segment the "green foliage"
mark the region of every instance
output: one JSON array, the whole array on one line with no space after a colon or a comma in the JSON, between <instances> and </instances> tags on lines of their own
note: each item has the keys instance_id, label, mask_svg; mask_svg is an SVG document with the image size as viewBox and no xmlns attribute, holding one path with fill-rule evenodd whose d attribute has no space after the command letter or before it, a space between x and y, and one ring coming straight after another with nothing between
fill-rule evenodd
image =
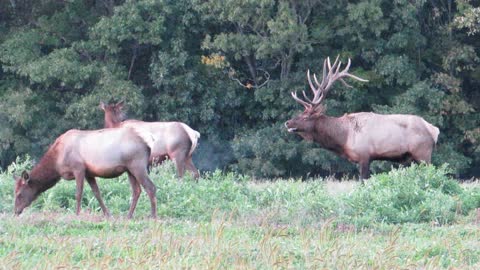
<instances>
[{"instance_id":1,"label":"green foliage","mask_svg":"<svg viewBox=\"0 0 480 270\"><path fill-rule=\"evenodd\" d=\"M294 90L308 90L305 76L306 68L319 74L324 57L339 55L344 62L348 57L352 58L351 73L370 79L368 83L353 83L353 90L335 84L326 102L328 115L338 116L348 112L373 111L384 113L408 113L420 115L440 128L439 142L432 158L437 166L447 161L456 174L463 177L477 176L480 163L479 140L480 100L476 90L480 85L480 75L478 51L478 4L474 1L447 1L445 5L429 1L383 0L337 1L236 0L122 1L35 1L29 0L0 3L0 167L4 169L19 155L29 154L37 160L55 139L70 128L93 129L102 127L102 113L98 108L99 102L125 100L130 117L151 121L183 121L202 133L200 145L194 156L195 163L203 170L228 169L247 175L274 177L336 174L341 175L357 174L355 166L311 143L301 142L296 136L286 133L282 124L300 111L289 95ZM389 170L391 163L374 163L373 171Z\"/></svg>"},{"instance_id":2,"label":"green foliage","mask_svg":"<svg viewBox=\"0 0 480 270\"><path fill-rule=\"evenodd\" d=\"M328 185L338 185L342 183L329 183L320 179L305 181L290 179L273 181L254 181L251 177L217 171L206 173L197 183L189 174L180 182L175 175L175 168L173 162L167 161L162 166L154 167L149 176L157 187L158 215L162 218L170 218L197 221L206 221L210 219L213 212L230 215L234 218L243 219L257 218L265 213L271 213L266 219L277 224L296 224L300 226L316 224L323 220L331 218L336 219L335 224L344 224L359 229L379 224L414 223L426 223L451 224L461 220L475 209L480 207L480 191L478 187L464 188L447 174L451 173L447 166L437 168L431 165L416 165L372 176L365 185L358 185L350 191L337 194L328 189ZM75 181L61 181L45 192L27 209L26 215L40 211L49 211L74 213L76 205L75 196ZM106 205L115 216L125 216L130 206L131 189L126 174L114 179L98 179L99 187ZM28 156L23 159L19 159L8 168L6 172L0 173L0 213L11 213L13 205L13 175L20 175L23 170L30 170L32 162ZM102 212L88 185L84 189L82 212ZM150 202L143 191L134 216L140 218L150 214Z\"/></svg>"},{"instance_id":3,"label":"green foliage","mask_svg":"<svg viewBox=\"0 0 480 270\"><path fill-rule=\"evenodd\" d=\"M67 213L45 212L18 217L2 213L0 220L0 264L5 268L45 269L64 268L103 268L126 269L138 268L197 269L267 269L280 268L309 269L400 269L409 268L456 269L477 269L480 261L480 251L476 248L480 243L477 226L465 222L447 226L435 226L423 224L379 225L368 230L354 231L347 226L336 227L329 219L321 224L306 224L300 227L291 223L279 226L267 218L275 211L261 213L254 219L237 219L227 214L212 213L210 220L198 222L182 219L165 219L159 220L141 219L127 220L122 218L106 220L94 214L84 214L79 217Z\"/></svg>"},{"instance_id":4,"label":"green foliage","mask_svg":"<svg viewBox=\"0 0 480 270\"><path fill-rule=\"evenodd\" d=\"M346 213L349 220L360 226L365 226L374 222L396 223L415 222L435 222L439 224L447 224L452 222L456 219L457 215L471 211L476 205L474 196L464 191L457 182L448 176L450 172L446 165L438 168L421 164L376 175L370 178L365 186L361 187L350 194L346 200L350 213Z\"/></svg>"},{"instance_id":5,"label":"green foliage","mask_svg":"<svg viewBox=\"0 0 480 270\"><path fill-rule=\"evenodd\" d=\"M165 18L163 14L166 10L168 13L168 6L161 1L126 1L125 3L115 8L115 13L110 17L103 17L93 28L90 33L92 39L96 41L110 53L119 53L121 44L133 42L136 46L141 45L160 45L162 36L165 30L164 22Z\"/></svg>"},{"instance_id":6,"label":"green foliage","mask_svg":"<svg viewBox=\"0 0 480 270\"><path fill-rule=\"evenodd\" d=\"M480 30L480 7L475 7L470 4L468 0L459 1L459 12L456 17L454 21L454 26L460 29L467 29L468 35L473 35L477 34Z\"/></svg>"}]
</instances>

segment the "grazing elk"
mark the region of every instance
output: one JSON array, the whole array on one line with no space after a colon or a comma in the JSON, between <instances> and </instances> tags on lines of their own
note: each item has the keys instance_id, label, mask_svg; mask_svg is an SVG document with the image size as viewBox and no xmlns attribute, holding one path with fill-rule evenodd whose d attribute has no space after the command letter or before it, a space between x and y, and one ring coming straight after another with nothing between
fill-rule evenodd
<instances>
[{"instance_id":1,"label":"grazing elk","mask_svg":"<svg viewBox=\"0 0 480 270\"><path fill-rule=\"evenodd\" d=\"M151 153L150 162L157 160L162 161L168 158L175 161L178 177L182 178L186 169L190 171L194 174L195 179L198 179L199 173L192 161L192 155L197 146L198 140L200 137L200 133L194 130L187 125L181 122L147 122L136 120L128 120L122 121L124 116L123 109L123 100L115 104L108 104L100 103L100 107L104 112L104 128L125 127L134 127L151 133L155 140Z\"/></svg>"},{"instance_id":2,"label":"grazing elk","mask_svg":"<svg viewBox=\"0 0 480 270\"><path fill-rule=\"evenodd\" d=\"M70 130L60 136L49 148L40 161L29 174L25 170L20 177L15 177L15 197L14 210L16 215L21 214L25 207L29 206L41 193L52 187L62 178L70 180L76 179L76 215L80 213L84 179L86 178L105 215L109 216L110 214L103 201L95 179L96 176L107 178L114 178L127 171L132 191L132 199L129 211L128 218L132 217L143 186L151 201L151 216L156 218L156 188L147 175L147 169L150 153L150 147L153 143L153 138L148 134L129 128L119 128L117 129L107 129L91 131Z\"/></svg>"},{"instance_id":3,"label":"grazing elk","mask_svg":"<svg viewBox=\"0 0 480 270\"><path fill-rule=\"evenodd\" d=\"M369 177L369 165L372 160L388 160L398 162L422 161L430 163L433 150L439 134L439 129L418 116L414 115L397 114L383 115L370 112L363 112L347 114L341 117L332 117L325 115L325 108L322 103L333 83L338 80L346 86L351 87L342 78L349 77L363 82L368 81L348 73L351 62L349 58L346 68L340 71L341 63L337 58L332 66L329 58L325 59L323 67L323 77L320 84L314 74L314 84L311 79L309 70L307 73L307 78L314 97L310 99L303 91L303 99L299 98L296 93L292 92L292 98L306 108L303 113L285 123L286 128L291 132L297 133L304 139L316 142L321 146L355 163L360 165L360 178L365 179Z\"/></svg>"}]
</instances>

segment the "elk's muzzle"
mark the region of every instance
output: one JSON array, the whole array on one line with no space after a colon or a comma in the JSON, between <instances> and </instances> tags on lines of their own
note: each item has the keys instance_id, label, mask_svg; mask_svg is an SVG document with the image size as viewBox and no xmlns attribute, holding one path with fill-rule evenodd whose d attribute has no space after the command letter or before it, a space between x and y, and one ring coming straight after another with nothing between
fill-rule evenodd
<instances>
[{"instance_id":1,"label":"elk's muzzle","mask_svg":"<svg viewBox=\"0 0 480 270\"><path fill-rule=\"evenodd\" d=\"M286 121L285 124L284 124L288 131L289 132L294 132L298 129L296 128L291 128L289 127L290 123L290 121Z\"/></svg>"}]
</instances>

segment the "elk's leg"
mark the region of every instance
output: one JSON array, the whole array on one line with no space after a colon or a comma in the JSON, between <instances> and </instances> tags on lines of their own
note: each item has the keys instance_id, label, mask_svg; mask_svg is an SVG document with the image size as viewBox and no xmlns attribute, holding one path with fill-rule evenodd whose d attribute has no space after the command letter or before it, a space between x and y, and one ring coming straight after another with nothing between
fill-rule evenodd
<instances>
[{"instance_id":1,"label":"elk's leg","mask_svg":"<svg viewBox=\"0 0 480 270\"><path fill-rule=\"evenodd\" d=\"M93 177L86 177L87 181L89 184L91 188L94 195L99 203L101 208L103 212L106 217L110 217L110 213L106 206L105 205L101 196L100 190L99 189L95 178Z\"/></svg>"},{"instance_id":2,"label":"elk's leg","mask_svg":"<svg viewBox=\"0 0 480 270\"><path fill-rule=\"evenodd\" d=\"M185 157L181 156L177 156L175 159L175 163L176 165L178 178L182 179L185 172L186 162L186 161Z\"/></svg>"},{"instance_id":3,"label":"elk's leg","mask_svg":"<svg viewBox=\"0 0 480 270\"><path fill-rule=\"evenodd\" d=\"M135 172L131 172L136 180L142 185L150 199L151 203L151 214L152 218L156 218L157 216L157 211L156 188L152 181L149 178L147 172L145 168L141 168L143 169Z\"/></svg>"},{"instance_id":4,"label":"elk's leg","mask_svg":"<svg viewBox=\"0 0 480 270\"><path fill-rule=\"evenodd\" d=\"M200 175L199 176L199 172L198 170L194 165L192 161L192 157L188 157L186 161L186 165L187 169L193 173L195 179L198 179Z\"/></svg>"},{"instance_id":5,"label":"elk's leg","mask_svg":"<svg viewBox=\"0 0 480 270\"><path fill-rule=\"evenodd\" d=\"M135 177L129 172L128 171L128 176L129 180L132 190L132 199L128 215L128 219L131 219L133 216L134 211L136 207L139 197L141 193L141 187L139 183Z\"/></svg>"},{"instance_id":6,"label":"elk's leg","mask_svg":"<svg viewBox=\"0 0 480 270\"><path fill-rule=\"evenodd\" d=\"M364 182L364 181L370 177L370 173L369 169L370 161L371 160L367 159L360 162L359 163L360 174L360 178L362 182L363 184Z\"/></svg>"},{"instance_id":7,"label":"elk's leg","mask_svg":"<svg viewBox=\"0 0 480 270\"><path fill-rule=\"evenodd\" d=\"M417 153L412 153L412 157L415 162L419 163L424 162L428 164L431 163L431 155L432 151L431 150L429 151L424 149L420 149Z\"/></svg>"},{"instance_id":8,"label":"elk's leg","mask_svg":"<svg viewBox=\"0 0 480 270\"><path fill-rule=\"evenodd\" d=\"M84 171L79 171L81 172L75 172L74 174L76 181L76 215L79 215L80 213L81 207L81 203L83 192L83 188L85 175Z\"/></svg>"}]
</instances>

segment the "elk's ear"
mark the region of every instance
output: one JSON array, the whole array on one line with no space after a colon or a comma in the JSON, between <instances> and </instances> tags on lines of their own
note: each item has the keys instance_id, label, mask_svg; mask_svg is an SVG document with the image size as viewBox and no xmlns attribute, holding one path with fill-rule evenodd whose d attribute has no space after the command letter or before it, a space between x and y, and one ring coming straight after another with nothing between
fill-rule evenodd
<instances>
[{"instance_id":1,"label":"elk's ear","mask_svg":"<svg viewBox=\"0 0 480 270\"><path fill-rule=\"evenodd\" d=\"M100 101L99 108L105 111L105 106L106 106L103 101L101 103Z\"/></svg>"},{"instance_id":2,"label":"elk's ear","mask_svg":"<svg viewBox=\"0 0 480 270\"><path fill-rule=\"evenodd\" d=\"M29 183L30 179L30 178L29 174L25 171L23 171L22 174L22 179L27 183Z\"/></svg>"},{"instance_id":3,"label":"elk's ear","mask_svg":"<svg viewBox=\"0 0 480 270\"><path fill-rule=\"evenodd\" d=\"M124 100L119 101L115 106L119 109L122 109L124 105Z\"/></svg>"},{"instance_id":4,"label":"elk's ear","mask_svg":"<svg viewBox=\"0 0 480 270\"><path fill-rule=\"evenodd\" d=\"M327 108L325 107L327 106L322 104L320 105L319 106L315 108L314 113L313 111L312 116L317 117L321 116L321 115L325 114Z\"/></svg>"}]
</instances>

